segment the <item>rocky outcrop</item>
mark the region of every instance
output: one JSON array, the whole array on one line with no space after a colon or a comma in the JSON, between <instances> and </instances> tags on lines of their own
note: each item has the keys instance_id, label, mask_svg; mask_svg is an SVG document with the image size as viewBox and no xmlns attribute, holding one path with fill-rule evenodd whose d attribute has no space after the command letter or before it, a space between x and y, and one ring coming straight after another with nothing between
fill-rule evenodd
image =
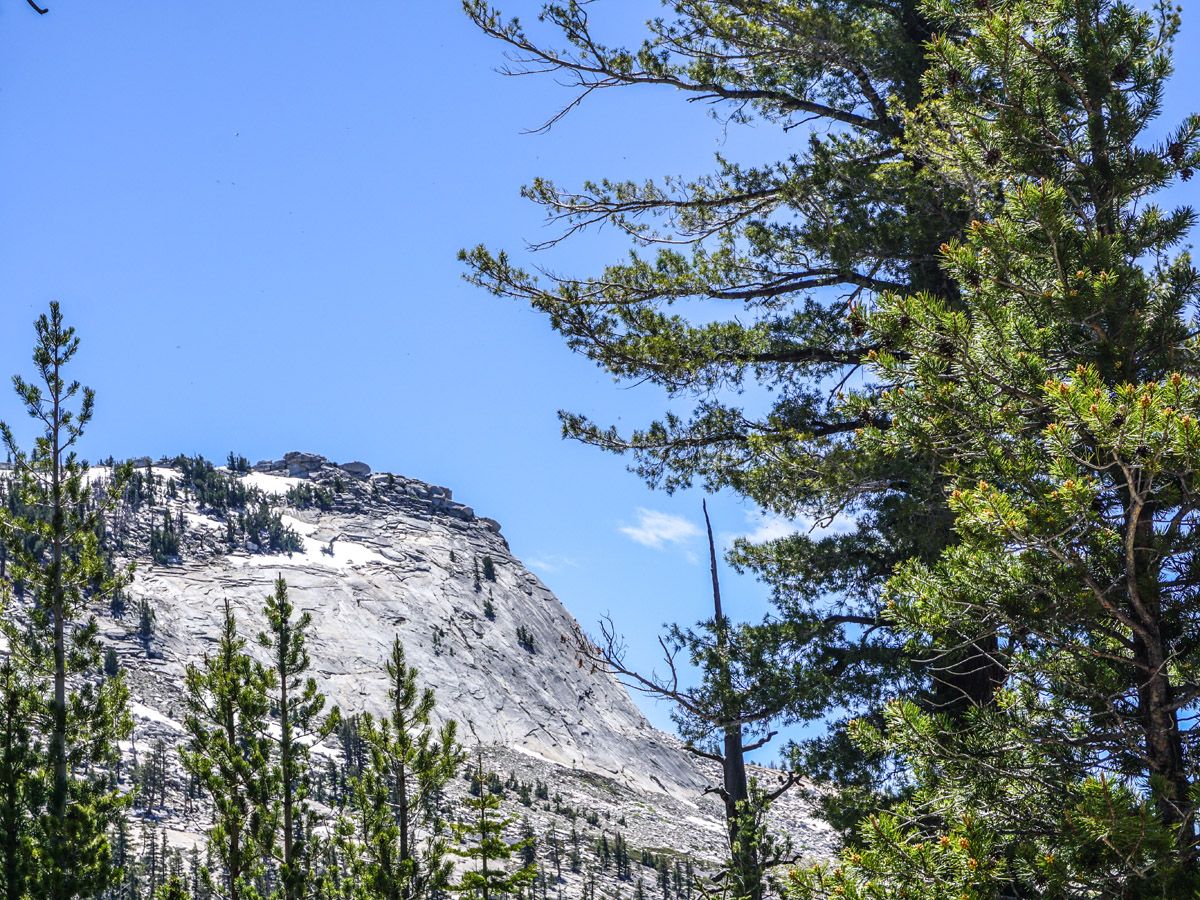
<instances>
[{"instance_id":1,"label":"rocky outcrop","mask_svg":"<svg viewBox=\"0 0 1200 900\"><path fill-rule=\"evenodd\" d=\"M356 461L339 464L339 468L351 475L360 478L367 478L371 473L371 467L364 462Z\"/></svg>"},{"instance_id":2,"label":"rocky outcrop","mask_svg":"<svg viewBox=\"0 0 1200 900\"><path fill-rule=\"evenodd\" d=\"M674 738L651 727L619 683L578 659L572 639L577 623L547 586L512 556L498 523L453 500L450 490L394 474L373 473L365 463L335 464L312 453L287 453L282 459L257 463L241 482L269 496L284 526L297 534L299 550L268 554L249 544L231 546L223 514L200 508L178 489L139 516L161 518L164 506L187 523L179 558L159 565L142 558L129 593L133 604L146 597L157 611L157 628L148 648L130 632L135 622L102 618L104 637L118 651L131 679L140 747L155 736L177 743L181 736L183 670L212 647L226 598L231 602L245 635L256 635L263 625L261 606L277 575L285 577L294 603L314 617L309 649L320 686L344 712L379 712L387 701L384 659L394 637L399 637L426 684L436 689L439 716L458 720L463 742L481 748L508 771L532 772L597 811L598 820L639 822L641 846L669 847L710 860L721 854L720 812L706 789L714 779ZM830 834L797 805L783 817L801 848L822 854L830 844ZM289 490L303 484L324 493L324 504L288 504ZM178 470L162 465L153 473L164 482L182 478ZM517 809L521 815L546 818L548 809ZM181 820L174 826L181 836L198 829Z\"/></svg>"}]
</instances>

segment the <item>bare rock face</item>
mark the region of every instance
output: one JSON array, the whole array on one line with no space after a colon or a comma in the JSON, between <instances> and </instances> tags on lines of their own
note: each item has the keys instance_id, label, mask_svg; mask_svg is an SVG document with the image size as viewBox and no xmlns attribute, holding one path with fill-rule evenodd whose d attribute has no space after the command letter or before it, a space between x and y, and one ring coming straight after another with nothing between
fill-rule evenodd
<instances>
[{"instance_id":1,"label":"bare rock face","mask_svg":"<svg viewBox=\"0 0 1200 900\"><path fill-rule=\"evenodd\" d=\"M137 622L101 618L106 640L117 649L130 677L137 731L131 753L158 737L176 745L182 738L184 669L214 645L226 598L236 612L242 633L251 638L264 627L261 606L277 575L285 577L294 604L314 617L309 646L315 676L325 694L345 712L381 712L387 701L384 659L397 636L424 683L436 690L438 716L458 720L462 743L483 748L492 766L554 784L554 790L576 800L573 808L595 810L597 826L615 834L618 819L632 846L666 848L712 862L723 854L720 810L705 790L715 779L674 738L651 727L617 681L581 661L574 649L575 621L552 592L511 554L498 523L453 500L450 490L350 463L338 466L314 454L289 453L281 460L256 464L250 473L232 477L265 493L299 542L292 552L264 552L252 542L231 539L226 517L191 500L183 474L169 465L153 468L155 478L178 487L126 524L131 535L166 507L186 521L179 557L157 564L141 557L129 597L150 600L157 614L154 635L147 644L131 632ZM822 856L831 845L831 834L800 806L781 808L781 820L801 851ZM548 803L513 810L545 828L552 814ZM202 822L166 817L179 841L202 830Z\"/></svg>"}]
</instances>

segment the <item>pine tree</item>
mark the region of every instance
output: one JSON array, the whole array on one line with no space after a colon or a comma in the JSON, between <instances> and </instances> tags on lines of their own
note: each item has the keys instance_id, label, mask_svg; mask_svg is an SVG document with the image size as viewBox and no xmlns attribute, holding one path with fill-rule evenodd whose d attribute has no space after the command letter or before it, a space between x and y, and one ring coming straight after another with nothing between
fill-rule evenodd
<instances>
[{"instance_id":1,"label":"pine tree","mask_svg":"<svg viewBox=\"0 0 1200 900\"><path fill-rule=\"evenodd\" d=\"M158 889L154 896L154 900L193 900L191 893L189 892L183 879L178 876L171 876Z\"/></svg>"},{"instance_id":2,"label":"pine tree","mask_svg":"<svg viewBox=\"0 0 1200 900\"><path fill-rule=\"evenodd\" d=\"M198 846L194 845L188 850L187 879L188 891L193 900L210 900L211 896L207 880L205 879Z\"/></svg>"},{"instance_id":3,"label":"pine tree","mask_svg":"<svg viewBox=\"0 0 1200 900\"><path fill-rule=\"evenodd\" d=\"M140 868L133 852L128 820L122 815L116 822L112 840L112 863L118 874L117 883L109 887L105 895L106 900L135 900L141 895L140 886Z\"/></svg>"},{"instance_id":4,"label":"pine tree","mask_svg":"<svg viewBox=\"0 0 1200 900\"><path fill-rule=\"evenodd\" d=\"M145 875L146 896L155 897L161 884L165 878L165 861L162 854L157 826L150 820L143 820L141 828L142 842L141 867Z\"/></svg>"},{"instance_id":5,"label":"pine tree","mask_svg":"<svg viewBox=\"0 0 1200 900\"><path fill-rule=\"evenodd\" d=\"M3 896L8 900L19 900L27 896L34 865L33 813L40 807L39 790L36 774L39 758L38 748L34 745L29 720L37 699L30 684L19 672L11 657L0 663L0 871L3 875ZM124 824L123 816L117 822Z\"/></svg>"},{"instance_id":6,"label":"pine tree","mask_svg":"<svg viewBox=\"0 0 1200 900\"><path fill-rule=\"evenodd\" d=\"M865 324L872 339L902 333L907 354L879 352L871 362L886 391L852 394L847 405L871 416L855 443L860 455L932 453L943 476L959 542L932 560L911 559L897 569L885 594L891 619L936 668L958 668L962 645L992 647L983 676L994 680L993 703L970 703L962 715L931 708L908 693L853 730L863 747L901 763L904 801L861 822L861 847L796 882L806 896L1040 896L1185 897L1200 891L1196 825L1195 676L1200 660L1195 581L1200 381L1194 340L1200 275L1176 249L1197 217L1190 209L1162 211L1151 195L1174 180L1190 178L1200 157L1200 117L1192 116L1154 141L1145 131L1159 112L1179 15L1171 6L1145 11L1116 0L983 3L937 0L927 6L944 36L930 43L929 112L913 122L908 137L946 177L986 200L974 222L941 250L942 263L963 298L955 308L933 295L887 296Z\"/></svg>"},{"instance_id":7,"label":"pine tree","mask_svg":"<svg viewBox=\"0 0 1200 900\"><path fill-rule=\"evenodd\" d=\"M195 777L214 805L214 821L207 838L223 869L223 891L231 900L251 900L258 895L253 884L273 850L274 825L268 806L274 790L270 739L267 733L269 676L245 651L246 641L239 636L235 617L226 598L223 623L215 653L206 657L201 665L189 664L186 674L188 746L181 754L185 769Z\"/></svg>"},{"instance_id":8,"label":"pine tree","mask_svg":"<svg viewBox=\"0 0 1200 900\"><path fill-rule=\"evenodd\" d=\"M730 489L770 515L842 527L799 532L757 546L738 540L730 556L770 586L777 609L766 621L741 628L765 735L781 721L813 723L813 738L798 742L793 766L844 788L821 792L822 810L850 838L860 809L894 788L884 758L867 754L849 739L850 719L880 719L883 697L931 687L925 705L947 708L949 696L986 702L994 683L983 664L991 647L962 647L960 666L930 670L887 615L881 593L897 564L914 557L930 561L957 539L946 500L945 478L927 450L863 457L854 450L855 430L869 423L839 400L872 351L906 352L902 335L867 334L866 312L884 293L929 294L955 306L959 285L939 265L939 246L959 233L974 213L978 198L957 181L942 178L922 148L902 139L926 99L923 89L934 26L923 0L886 3L774 0L669 4L630 45L603 39L600 10L583 3L544 3L536 27L506 16L491 2L472 0L465 5L472 22L516 55L511 73L553 72L581 91L546 126L602 90L674 87L681 98L703 98L725 113L725 126L804 134L779 158L748 166L722 156L709 174L644 181L596 179L572 189L540 177L522 192L564 230L534 249L547 252L607 224L634 243L628 257L591 274L538 276L503 253L479 247L463 252L469 279L500 297L527 303L576 351L620 381L658 386L671 400L669 412L628 433L575 412L561 413L564 435L630 458L631 468L653 487Z\"/></svg>"},{"instance_id":9,"label":"pine tree","mask_svg":"<svg viewBox=\"0 0 1200 900\"><path fill-rule=\"evenodd\" d=\"M632 869L626 841L622 833L618 833L615 842L614 856L616 867L616 874L618 879L624 881L632 880Z\"/></svg>"},{"instance_id":10,"label":"pine tree","mask_svg":"<svg viewBox=\"0 0 1200 900\"><path fill-rule=\"evenodd\" d=\"M446 785L453 779L462 761L462 752L456 741L456 724L451 720L435 732L431 719L436 705L433 690L418 688L418 672L407 664L401 642L395 638L387 665L389 713L377 722L371 715L362 718L361 734L368 751L366 762L352 786L358 830L366 860L367 881L376 896L390 900L436 897L446 890L453 872L447 854L446 826L438 804Z\"/></svg>"},{"instance_id":11,"label":"pine tree","mask_svg":"<svg viewBox=\"0 0 1200 900\"><path fill-rule=\"evenodd\" d=\"M147 598L141 598L138 604L138 637L142 641L145 653L149 657L151 643L155 630L156 614L154 609Z\"/></svg>"},{"instance_id":12,"label":"pine tree","mask_svg":"<svg viewBox=\"0 0 1200 900\"><path fill-rule=\"evenodd\" d=\"M332 824L330 833L320 844L320 869L316 881L315 897L319 900L375 900L379 895L371 889L362 844L356 839L354 822L346 816L339 816Z\"/></svg>"},{"instance_id":13,"label":"pine tree","mask_svg":"<svg viewBox=\"0 0 1200 900\"><path fill-rule=\"evenodd\" d=\"M31 894L53 900L95 896L116 878L108 837L125 804L107 774L119 758L118 741L131 732L127 689L121 676L103 678L96 622L85 611L90 600L111 594L128 578L128 572L114 572L101 546L104 513L115 505L128 472L120 471L113 483L96 492L87 480L87 467L74 451L94 413L94 393L77 382L66 382L63 371L78 351L79 341L71 327L65 326L58 303L51 303L49 314L38 317L33 361L37 374L36 384L14 376L15 389L28 414L45 427L29 453L21 449L8 425L0 422L0 436L14 463L9 483L10 505L0 510L0 524L7 547L10 578L31 604L23 610L27 623L10 608L3 624L17 678L28 686L30 725L37 732L38 764L31 774L41 785L27 796L38 796L32 839L37 864L27 882Z\"/></svg>"},{"instance_id":14,"label":"pine tree","mask_svg":"<svg viewBox=\"0 0 1200 900\"><path fill-rule=\"evenodd\" d=\"M160 739L155 741L145 762L137 766L134 773L134 781L137 795L144 809L149 810L162 807L166 797L167 783L167 750L165 742Z\"/></svg>"},{"instance_id":15,"label":"pine tree","mask_svg":"<svg viewBox=\"0 0 1200 900\"><path fill-rule=\"evenodd\" d=\"M709 790L722 799L728 852L722 877L734 897L762 900L768 890L771 870L792 860L789 842L770 833L766 824L770 806L799 782L791 771L766 790L748 775L747 755L769 743L777 732L771 727L790 700L791 684L764 671L763 664L778 649L773 630L733 626L723 607L713 531L706 503L702 504L708 541L713 611L713 617L694 629L672 628L663 642L669 677L641 674L625 664L624 646L609 623L604 623L601 644L595 644L580 631L576 636L577 649L595 665L637 684L639 689L673 704L672 716L689 752L720 766L721 780ZM689 686L677 677L680 653L699 673L698 683Z\"/></svg>"},{"instance_id":16,"label":"pine tree","mask_svg":"<svg viewBox=\"0 0 1200 900\"><path fill-rule=\"evenodd\" d=\"M504 838L504 830L517 821L513 818L506 818L500 815L500 797L490 789L485 789L476 797L470 797L463 802L469 818L454 827L461 846L454 851L458 855L478 862L478 868L466 871L454 889L461 894L487 900L516 892L533 882L537 871L535 863L523 863L509 872L506 864L524 849L525 839L509 844ZM475 770L481 781L485 777L481 751L476 758Z\"/></svg>"},{"instance_id":17,"label":"pine tree","mask_svg":"<svg viewBox=\"0 0 1200 900\"><path fill-rule=\"evenodd\" d=\"M310 745L322 741L338 727L340 715L336 707L327 715L322 715L326 701L313 678L306 675L312 665L305 645L312 616L306 612L297 616L289 598L286 581L278 575L272 594L267 597L264 609L268 629L259 635L259 643L271 653L268 696L278 721L280 734L277 742L279 806L281 818L281 848L279 876L283 900L300 900L309 896L314 878L312 849L304 837L311 828L312 812L306 800L308 773L311 767Z\"/></svg>"},{"instance_id":18,"label":"pine tree","mask_svg":"<svg viewBox=\"0 0 1200 900\"><path fill-rule=\"evenodd\" d=\"M534 866L537 858L538 841L536 833L528 819L523 818L520 823L520 839L518 843L519 849L519 857L522 863L527 866ZM605 845L607 855L607 842Z\"/></svg>"},{"instance_id":19,"label":"pine tree","mask_svg":"<svg viewBox=\"0 0 1200 900\"><path fill-rule=\"evenodd\" d=\"M554 867L556 879L560 882L563 880L562 871L562 846L561 839L557 830L556 823L552 821L548 844L549 848L548 853L550 864Z\"/></svg>"},{"instance_id":20,"label":"pine tree","mask_svg":"<svg viewBox=\"0 0 1200 900\"><path fill-rule=\"evenodd\" d=\"M169 510L165 510L162 528L151 523L150 550L153 561L158 564L166 564L178 558L180 550L180 542L181 532L173 522ZM174 480L167 483L173 488Z\"/></svg>"}]
</instances>

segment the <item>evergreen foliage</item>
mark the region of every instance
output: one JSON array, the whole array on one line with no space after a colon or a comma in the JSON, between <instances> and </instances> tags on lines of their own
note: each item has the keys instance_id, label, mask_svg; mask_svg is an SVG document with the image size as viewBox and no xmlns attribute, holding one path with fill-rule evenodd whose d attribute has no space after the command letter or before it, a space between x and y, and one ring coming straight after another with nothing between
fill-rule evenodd
<instances>
[{"instance_id":1,"label":"evergreen foliage","mask_svg":"<svg viewBox=\"0 0 1200 900\"><path fill-rule=\"evenodd\" d=\"M11 657L0 663L0 869L3 875L3 897L15 900L28 896L34 878L35 850L34 818L44 802L44 788L36 775L42 760L41 748L37 743L29 722L38 702L32 683L21 673Z\"/></svg>"},{"instance_id":2,"label":"evergreen foliage","mask_svg":"<svg viewBox=\"0 0 1200 900\"><path fill-rule=\"evenodd\" d=\"M166 745L162 740L157 740L152 746L150 753L144 762L136 766L133 779L136 793L136 800L143 809L150 810L162 807L165 802L168 785L168 757Z\"/></svg>"},{"instance_id":3,"label":"evergreen foliage","mask_svg":"<svg viewBox=\"0 0 1200 900\"><path fill-rule=\"evenodd\" d=\"M171 466L180 473L178 479L168 483L177 484L204 509L225 518L227 525L227 544L235 547L237 534L258 548L273 552L300 552L304 543L294 530L283 524L280 511L274 508L270 497L260 489L229 473L222 471L201 456L180 455L171 460ZM165 561L178 555L178 535L182 534L184 521L181 516L177 524L173 523L168 512L162 529L157 530L157 544L152 544L152 553L158 545L160 550L154 553L156 561ZM152 485L154 476L150 473L146 483ZM152 543L156 539L152 531Z\"/></svg>"},{"instance_id":4,"label":"evergreen foliage","mask_svg":"<svg viewBox=\"0 0 1200 900\"><path fill-rule=\"evenodd\" d=\"M137 634L148 654L149 654L150 643L154 635L156 619L156 614L153 607L147 598L140 598L138 605L138 623Z\"/></svg>"},{"instance_id":5,"label":"evergreen foliage","mask_svg":"<svg viewBox=\"0 0 1200 900\"><path fill-rule=\"evenodd\" d=\"M333 505L333 494L329 489L305 483L290 486L285 495L286 502L291 506L300 509L315 507L321 510L331 510Z\"/></svg>"},{"instance_id":6,"label":"evergreen foliage","mask_svg":"<svg viewBox=\"0 0 1200 900\"><path fill-rule=\"evenodd\" d=\"M352 782L354 826L362 847L362 880L373 896L390 900L432 900L445 894L454 872L448 856L447 826L441 805L444 788L457 772L464 756L456 740L456 725L452 720L435 731L431 721L436 699L432 690L418 688L418 672L407 664L402 644L395 638L387 665L389 713L379 721L368 715L361 719L360 733L367 750L365 764Z\"/></svg>"},{"instance_id":7,"label":"evergreen foliage","mask_svg":"<svg viewBox=\"0 0 1200 900\"><path fill-rule=\"evenodd\" d=\"M278 877L282 900L303 900L311 895L315 878L315 848L309 839L314 827L314 815L306 799L308 775L311 765L310 745L325 740L337 727L341 716L336 707L327 715L323 715L326 699L311 676L307 675L311 664L305 641L313 618L307 611L298 615L289 598L286 581L278 575L272 594L267 597L264 610L268 628L259 636L259 643L270 652L271 662L268 668L267 696L278 723L276 793L272 816L278 815L281 840L277 843L279 868Z\"/></svg>"},{"instance_id":8,"label":"evergreen foliage","mask_svg":"<svg viewBox=\"0 0 1200 900\"><path fill-rule=\"evenodd\" d=\"M516 632L516 637L518 645L531 654L536 652L536 643L534 635L530 629L523 625L519 625Z\"/></svg>"},{"instance_id":9,"label":"evergreen foliage","mask_svg":"<svg viewBox=\"0 0 1200 900\"><path fill-rule=\"evenodd\" d=\"M271 552L299 552L303 550L303 542L298 534L289 526L283 524L280 512L273 508L269 500L261 493L255 496L254 502L238 513L237 519L239 532L246 537L259 549L265 549Z\"/></svg>"},{"instance_id":10,"label":"evergreen foliage","mask_svg":"<svg viewBox=\"0 0 1200 900\"><path fill-rule=\"evenodd\" d=\"M65 325L57 302L35 322L34 383L15 375L13 382L23 407L43 428L28 453L20 447L8 425L0 422L0 435L13 464L8 486L9 504L0 509L0 532L5 543L9 580L2 583L9 611L1 624L10 649L4 700L25 719L22 727L10 727L11 750L27 769L8 772L5 847L8 863L15 852L32 856L10 873L16 882L5 888L55 900L95 896L116 879L108 836L125 806L107 774L119 759L118 741L131 731L127 689L121 675L103 678L96 622L85 613L89 600L113 593L129 573L114 572L101 547L104 513L116 504L127 472L118 472L115 482L94 490L87 480L87 467L74 450L93 414L94 392L63 376L80 345L73 329ZM29 602L14 616L11 587Z\"/></svg>"},{"instance_id":11,"label":"evergreen foliage","mask_svg":"<svg viewBox=\"0 0 1200 900\"><path fill-rule=\"evenodd\" d=\"M879 353L872 366L890 388L873 397L853 396L849 405L877 410L881 425L866 425L857 444L863 456L935 447L960 543L933 561L911 560L888 584L889 614L938 666L954 665L951 649L967 641L992 648L986 674L996 681L996 701L955 718L902 699L888 707L882 721L857 728L862 745L907 761L911 794L892 814L862 825L863 859L833 881L844 891L870 883L920 896L916 870L945 871L943 890L1149 897L1188 896L1200 889L1195 818L1195 677L1200 639L1194 620L1194 452L1197 406L1194 324L1199 279L1187 256L1175 250L1196 220L1191 209L1161 210L1149 198L1173 179L1189 177L1200 155L1200 118L1191 117L1156 144L1144 132L1158 113L1179 16L1168 6L1149 12L1100 0L1086 4L1007 2L1001 11L940 2L929 7L948 32L970 36L931 44L930 114L914 123L912 138L948 178L991 198L975 222L941 251L945 270L959 283L964 303L955 309L933 296L887 296L866 324L874 335L905 333L909 355ZM829 873L819 873L809 887L829 890ZM996 85L1021 102L1002 105ZM967 120L988 122L984 129L962 128Z\"/></svg>"},{"instance_id":12,"label":"evergreen foliage","mask_svg":"<svg viewBox=\"0 0 1200 900\"><path fill-rule=\"evenodd\" d=\"M1197 427L1196 271L1179 247L1196 220L1191 209L1162 210L1152 196L1171 182L1190 179L1200 158L1200 118L1147 132L1160 110L1179 10L1164 3L1141 9L1123 1L927 0L881 6L786 0L746 3L671 4L675 15L652 21L646 44L628 51L597 40L584 3L548 4L540 18L564 38L557 48L480 1L466 4L477 25L519 51L518 67L564 72L583 90L655 83L735 105L730 122L793 125L801 115L827 123L789 160L748 169L722 160L713 177L657 183L601 182L566 191L540 179L525 191L571 234L607 222L657 250L585 278L535 278L482 247L465 254L473 281L541 310L571 346L620 378L650 381L694 406L627 436L566 413L566 434L634 457L635 468L654 485L732 487L772 513L847 523L831 535L802 534L734 550L734 561L772 585L779 615L743 631L746 691L765 711L761 721L835 719L829 733L802 746L795 764L840 785L825 807L850 844L840 862L794 879L794 895L868 898L1182 897L1198 892L1194 722L1198 713L1194 433ZM766 415L745 408L738 396L751 382L774 392ZM684 299L737 305L728 317L680 312Z\"/></svg>"},{"instance_id":13,"label":"evergreen foliage","mask_svg":"<svg viewBox=\"0 0 1200 900\"><path fill-rule=\"evenodd\" d=\"M200 456L179 455L171 461L171 466L180 473L179 483L201 507L216 511L236 510L242 509L261 498L261 491L246 485L243 481L217 469L212 462Z\"/></svg>"},{"instance_id":14,"label":"evergreen foliage","mask_svg":"<svg viewBox=\"0 0 1200 900\"><path fill-rule=\"evenodd\" d=\"M536 876L537 869L535 863L522 861L520 865L514 867L512 856L521 854L531 837L524 837L511 844L504 837L505 830L517 821L500 815L500 796L486 788L476 796L471 796L463 802L469 817L453 827L461 845L453 852L477 863L477 867L465 872L454 889L461 895L487 900L519 892L531 884ZM475 774L482 781L484 777L482 754L477 754Z\"/></svg>"},{"instance_id":15,"label":"evergreen foliage","mask_svg":"<svg viewBox=\"0 0 1200 900\"><path fill-rule=\"evenodd\" d=\"M164 514L162 528L152 522L150 536L150 551L153 561L158 564L165 564L173 561L177 561L180 555L180 543L181 533L174 522L168 509Z\"/></svg>"},{"instance_id":16,"label":"evergreen foliage","mask_svg":"<svg viewBox=\"0 0 1200 900\"><path fill-rule=\"evenodd\" d=\"M214 890L234 900L256 900L260 896L255 882L274 850L274 824L268 806L275 789L271 738L267 735L269 674L245 652L246 641L238 635L236 620L226 598L223 625L215 652L205 657L201 665L189 664L186 674L188 746L180 754L185 768L212 800L215 818L207 839L223 869L215 879L209 870L204 877Z\"/></svg>"},{"instance_id":17,"label":"evergreen foliage","mask_svg":"<svg viewBox=\"0 0 1200 900\"><path fill-rule=\"evenodd\" d=\"M657 386L670 398L670 412L627 434L574 412L560 413L565 435L632 458L632 467L651 484L670 491L695 484L742 494L768 514L844 525L830 532L798 532L758 546L737 542L732 559L770 585L777 614L737 629L748 674L744 694L764 735L780 722L822 723L814 738L798 743L794 766L841 788L820 794L828 818L845 829L890 786L885 759L868 756L847 737L850 718L879 719L883 697L925 691L933 679L955 696L988 688L971 680L976 648L965 647L962 671L941 670L931 679L922 657L884 614L882 591L896 564L912 558L931 560L955 540L941 473L929 453L860 456L852 446L862 415L840 403L839 392L879 344L866 330L864 310L883 292L927 293L957 303L959 286L939 265L939 246L960 233L973 214L976 199L962 184L945 179L903 136L922 103L933 19L920 0L879 5L808 0L666 4L663 16L647 23L644 42L617 46L597 35L599 12L582 3L544 4L537 33L483 0L467 0L468 17L515 54L511 72L555 72L581 91L547 126L597 90L671 86L684 97L708 99L729 128L809 129L787 157L747 166L719 157L711 174L644 181L596 180L571 189L540 177L523 191L563 232L535 248L541 253L607 224L630 236L636 247L627 259L582 276L524 270L505 254L480 247L463 253L469 279L499 296L530 304L577 351L621 381ZM684 630L673 637L711 643L711 635Z\"/></svg>"}]
</instances>

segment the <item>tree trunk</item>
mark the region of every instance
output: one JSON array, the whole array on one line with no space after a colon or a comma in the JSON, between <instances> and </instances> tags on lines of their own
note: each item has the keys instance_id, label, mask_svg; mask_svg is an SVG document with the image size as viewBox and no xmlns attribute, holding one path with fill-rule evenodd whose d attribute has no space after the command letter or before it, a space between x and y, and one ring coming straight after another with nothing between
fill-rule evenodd
<instances>
[{"instance_id":1,"label":"tree trunk","mask_svg":"<svg viewBox=\"0 0 1200 900\"><path fill-rule=\"evenodd\" d=\"M723 663L718 678L727 706L723 711L723 786L722 796L724 803L731 865L739 883L739 891L746 900L761 900L763 893L763 876L756 846L741 844L739 834L744 816L750 813L747 807L749 796L746 770L741 710L733 707L734 699L730 673L727 665ZM715 638L719 658L723 659L728 646L728 622L723 613L714 538L705 501L702 505L705 520L710 554L710 567L713 597Z\"/></svg>"},{"instance_id":2,"label":"tree trunk","mask_svg":"<svg viewBox=\"0 0 1200 900\"><path fill-rule=\"evenodd\" d=\"M4 842L4 864L6 895L7 900L21 900L26 895L20 874L21 851L20 844L20 815L19 811L18 766L17 754L14 746L18 697L13 681L11 661L6 661L3 672L5 694L4 745L5 803Z\"/></svg>"},{"instance_id":3,"label":"tree trunk","mask_svg":"<svg viewBox=\"0 0 1200 900\"><path fill-rule=\"evenodd\" d=\"M53 781L50 802L50 814L54 821L53 858L50 862L60 874L67 855L63 843L69 791L66 745L67 717L66 699L65 596L62 568L65 522L62 493L61 440L62 426L60 364L56 358L54 365L54 378L51 388L53 403L50 432L51 444L51 494L52 522L49 611L53 621L54 703L50 750L50 756L53 768ZM61 877L51 880L56 895L64 887Z\"/></svg>"},{"instance_id":4,"label":"tree trunk","mask_svg":"<svg viewBox=\"0 0 1200 900\"><path fill-rule=\"evenodd\" d=\"M1130 596L1130 612L1137 617L1142 629L1133 633L1134 657L1138 665L1138 709L1145 738L1145 749L1158 813L1164 823L1177 829L1177 842L1187 866L1195 866L1195 813L1190 780L1185 763L1182 740L1168 665L1169 648L1162 622L1159 569L1156 559L1153 505L1147 504L1140 507L1133 522L1133 572L1126 573Z\"/></svg>"},{"instance_id":5,"label":"tree trunk","mask_svg":"<svg viewBox=\"0 0 1200 900\"><path fill-rule=\"evenodd\" d=\"M411 857L410 823L406 765L401 758L397 767L395 784L400 846L399 851L400 864L404 865ZM405 894L411 897L412 889L406 889Z\"/></svg>"},{"instance_id":6,"label":"tree trunk","mask_svg":"<svg viewBox=\"0 0 1200 900\"><path fill-rule=\"evenodd\" d=\"M240 892L237 881L240 877L242 868L240 838L243 821L239 819L232 823L228 833L230 900L240 900ZM238 746L235 712L232 698L227 698L224 725L227 743L234 752ZM233 659L231 658L226 661L227 670L232 668ZM226 615L229 616L227 604Z\"/></svg>"},{"instance_id":7,"label":"tree trunk","mask_svg":"<svg viewBox=\"0 0 1200 900\"><path fill-rule=\"evenodd\" d=\"M282 814L283 818L283 858L285 870L284 893L285 900L298 900L297 881L298 873L295 869L293 838L293 776L292 745L289 712L288 681L288 671L286 663L286 655L289 639L286 621L281 625L279 640L280 709L281 736L280 741L280 758L283 780Z\"/></svg>"}]
</instances>

